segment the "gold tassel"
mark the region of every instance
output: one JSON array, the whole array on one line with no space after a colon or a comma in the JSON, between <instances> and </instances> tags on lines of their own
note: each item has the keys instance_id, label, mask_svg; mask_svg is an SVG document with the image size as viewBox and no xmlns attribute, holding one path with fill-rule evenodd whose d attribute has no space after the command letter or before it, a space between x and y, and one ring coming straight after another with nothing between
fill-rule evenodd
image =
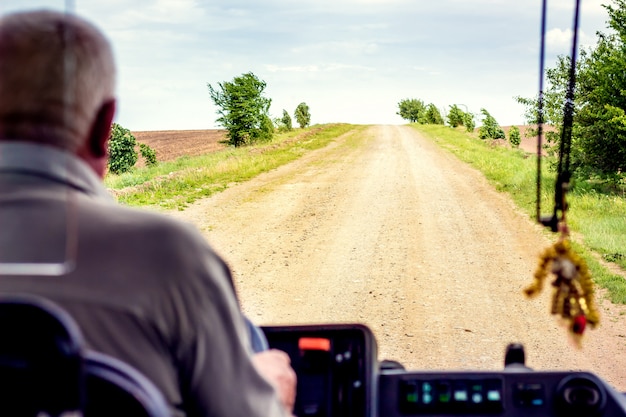
<instances>
[{"instance_id":1,"label":"gold tassel","mask_svg":"<svg viewBox=\"0 0 626 417\"><path fill-rule=\"evenodd\" d=\"M578 347L587 324L594 329L599 323L599 315L594 303L594 288L590 273L583 259L572 251L569 239L562 238L553 245L549 247L540 255L538 267L534 274L534 282L523 291L528 298L536 297L542 289L546 278L550 272L556 277L552 283L554 290L552 299L551 314L559 316L567 325L568 330Z\"/></svg>"}]
</instances>

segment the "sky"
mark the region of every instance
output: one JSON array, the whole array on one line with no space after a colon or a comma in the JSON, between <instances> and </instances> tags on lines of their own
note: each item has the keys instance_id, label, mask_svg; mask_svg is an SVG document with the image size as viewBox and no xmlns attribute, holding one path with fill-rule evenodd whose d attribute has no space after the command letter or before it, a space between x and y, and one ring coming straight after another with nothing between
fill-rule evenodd
<instances>
[{"instance_id":1,"label":"sky","mask_svg":"<svg viewBox=\"0 0 626 417\"><path fill-rule=\"evenodd\" d=\"M435 104L444 114L452 104L478 115L481 108L487 109L501 125L524 124L524 108L515 101L515 96L534 97L538 91L541 0L22 0L0 0L0 14L21 10L43 8L73 12L88 19L103 31L112 43L118 67L118 110L116 121L132 131L219 128L217 110L210 98L207 84L214 86L250 71L267 83L264 95L272 100L271 117L281 117L284 109L292 115L297 105L303 101L309 106L312 124L341 122L360 124L402 124L406 122L396 114L400 100L412 98ZM575 0L548 0L547 66L555 61L556 56L570 54ZM581 27L579 35L581 47L595 46L597 31L606 32L607 13L602 4L611 0L582 0Z\"/></svg>"}]
</instances>

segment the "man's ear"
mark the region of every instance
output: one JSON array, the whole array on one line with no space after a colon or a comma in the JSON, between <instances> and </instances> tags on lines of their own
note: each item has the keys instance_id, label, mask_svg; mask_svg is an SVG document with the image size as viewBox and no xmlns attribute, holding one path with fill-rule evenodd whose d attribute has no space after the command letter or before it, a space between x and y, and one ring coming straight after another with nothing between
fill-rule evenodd
<instances>
[{"instance_id":1,"label":"man's ear","mask_svg":"<svg viewBox=\"0 0 626 417\"><path fill-rule=\"evenodd\" d=\"M94 157L104 157L107 155L108 141L110 137L113 120L116 109L116 101L113 99L103 103L98 112L92 126L89 138L89 148Z\"/></svg>"}]
</instances>

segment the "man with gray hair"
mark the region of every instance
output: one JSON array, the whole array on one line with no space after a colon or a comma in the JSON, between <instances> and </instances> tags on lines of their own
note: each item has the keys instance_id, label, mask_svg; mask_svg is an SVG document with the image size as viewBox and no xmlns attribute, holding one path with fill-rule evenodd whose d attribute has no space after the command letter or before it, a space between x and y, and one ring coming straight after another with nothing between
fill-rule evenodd
<instances>
[{"instance_id":1,"label":"man with gray hair","mask_svg":"<svg viewBox=\"0 0 626 417\"><path fill-rule=\"evenodd\" d=\"M78 321L89 347L116 357L137 368L160 388L176 416L283 416L291 412L295 398L295 376L285 353L272 350L253 355L246 325L241 314L228 267L193 228L160 215L119 206L112 201L100 181L106 172L108 140L115 111L115 65L109 43L96 27L76 16L50 11L34 11L6 15L0 18L0 293L32 293L54 300Z\"/></svg>"}]
</instances>

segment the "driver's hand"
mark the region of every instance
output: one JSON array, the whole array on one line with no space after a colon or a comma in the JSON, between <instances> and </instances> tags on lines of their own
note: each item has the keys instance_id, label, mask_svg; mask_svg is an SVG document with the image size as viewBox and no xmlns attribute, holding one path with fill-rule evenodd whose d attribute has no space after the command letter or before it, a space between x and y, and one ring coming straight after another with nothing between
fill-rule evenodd
<instances>
[{"instance_id":1,"label":"driver's hand","mask_svg":"<svg viewBox=\"0 0 626 417\"><path fill-rule=\"evenodd\" d=\"M261 375L272 384L278 394L279 398L289 414L292 414L295 403L297 378L293 369L290 365L290 358L285 352L273 349L253 354L253 362L256 368Z\"/></svg>"}]
</instances>

